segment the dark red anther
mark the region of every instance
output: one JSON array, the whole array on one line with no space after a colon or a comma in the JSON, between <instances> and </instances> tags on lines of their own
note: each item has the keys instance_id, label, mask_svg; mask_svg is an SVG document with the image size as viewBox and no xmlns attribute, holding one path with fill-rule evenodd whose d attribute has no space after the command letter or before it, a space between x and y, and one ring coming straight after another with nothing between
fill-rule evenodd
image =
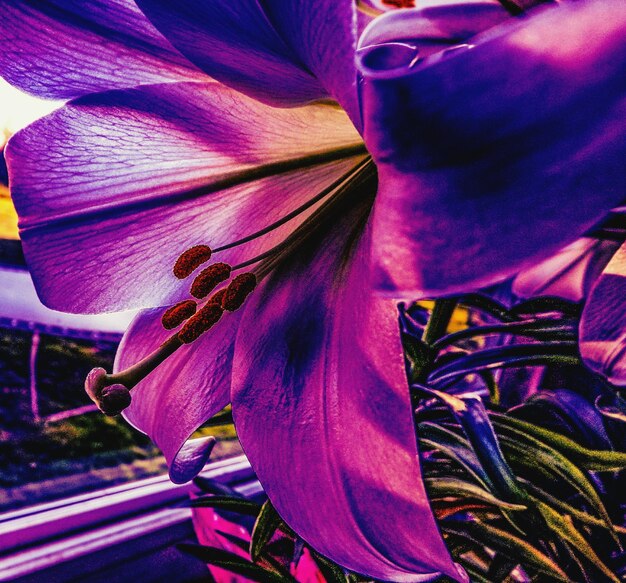
<instances>
[{"instance_id":1,"label":"dark red anther","mask_svg":"<svg viewBox=\"0 0 626 583\"><path fill-rule=\"evenodd\" d=\"M221 306L227 288L223 288L211 296L207 302L207 304L216 304Z\"/></svg>"},{"instance_id":2,"label":"dark red anther","mask_svg":"<svg viewBox=\"0 0 626 583\"><path fill-rule=\"evenodd\" d=\"M249 272L238 275L232 280L227 288L222 301L222 306L225 310L232 311L236 310L242 305L246 298L254 289L257 282L256 277L253 273Z\"/></svg>"},{"instance_id":3,"label":"dark red anther","mask_svg":"<svg viewBox=\"0 0 626 583\"><path fill-rule=\"evenodd\" d=\"M181 325L186 320L196 313L196 303L192 300L185 300L171 307L164 312L161 319L163 327L167 330L173 329Z\"/></svg>"},{"instance_id":4,"label":"dark red anther","mask_svg":"<svg viewBox=\"0 0 626 583\"><path fill-rule=\"evenodd\" d=\"M98 406L103 413L108 416L114 416L119 414L131 404L131 395L129 390L123 384L113 384L102 389L98 402Z\"/></svg>"},{"instance_id":5,"label":"dark red anther","mask_svg":"<svg viewBox=\"0 0 626 583\"><path fill-rule=\"evenodd\" d=\"M201 265L210 259L212 252L211 248L205 245L198 245L188 249L181 254L175 263L173 270L174 275L179 279L184 279L187 277Z\"/></svg>"},{"instance_id":6,"label":"dark red anther","mask_svg":"<svg viewBox=\"0 0 626 583\"><path fill-rule=\"evenodd\" d=\"M220 305L213 303L208 303L186 322L178 334L178 339L186 345L194 341L218 322L223 313L223 309Z\"/></svg>"},{"instance_id":7,"label":"dark red anther","mask_svg":"<svg viewBox=\"0 0 626 583\"><path fill-rule=\"evenodd\" d=\"M415 0L382 0L384 4L394 7L399 8L416 8Z\"/></svg>"},{"instance_id":8,"label":"dark red anther","mask_svg":"<svg viewBox=\"0 0 626 583\"><path fill-rule=\"evenodd\" d=\"M216 263L204 269L194 280L190 291L191 295L199 299L206 297L220 282L227 280L230 276L231 270L231 266L225 263L219 262L221 263Z\"/></svg>"}]
</instances>

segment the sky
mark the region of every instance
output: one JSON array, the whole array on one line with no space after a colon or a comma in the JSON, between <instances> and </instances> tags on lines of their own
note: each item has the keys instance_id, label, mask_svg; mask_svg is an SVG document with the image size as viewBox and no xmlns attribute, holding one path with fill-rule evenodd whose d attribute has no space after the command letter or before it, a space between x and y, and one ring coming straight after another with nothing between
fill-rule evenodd
<instances>
[{"instance_id":1,"label":"sky","mask_svg":"<svg viewBox=\"0 0 626 583\"><path fill-rule=\"evenodd\" d=\"M0 149L9 136L38 118L48 113L62 104L58 101L46 101L32 97L14 88L0 78ZM0 239L18 239L17 222L17 216L9 195L8 189L0 183Z\"/></svg>"},{"instance_id":2,"label":"sky","mask_svg":"<svg viewBox=\"0 0 626 583\"><path fill-rule=\"evenodd\" d=\"M0 141L3 132L14 133L34 120L48 113L54 109L60 106L62 102L42 100L28 95L14 88L0 77Z\"/></svg>"}]
</instances>

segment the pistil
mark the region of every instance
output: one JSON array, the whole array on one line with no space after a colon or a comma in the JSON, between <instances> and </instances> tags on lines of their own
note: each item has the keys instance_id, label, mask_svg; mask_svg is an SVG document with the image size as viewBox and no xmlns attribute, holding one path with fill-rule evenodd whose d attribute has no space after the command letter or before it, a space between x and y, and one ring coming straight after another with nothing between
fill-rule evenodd
<instances>
[{"instance_id":1,"label":"pistil","mask_svg":"<svg viewBox=\"0 0 626 583\"><path fill-rule=\"evenodd\" d=\"M102 368L93 368L85 379L85 389L90 398L95 402L103 413L110 416L118 414L131 403L130 390L150 373L154 370L183 344L176 333L149 355L134 365L123 371L117 373L109 374Z\"/></svg>"}]
</instances>

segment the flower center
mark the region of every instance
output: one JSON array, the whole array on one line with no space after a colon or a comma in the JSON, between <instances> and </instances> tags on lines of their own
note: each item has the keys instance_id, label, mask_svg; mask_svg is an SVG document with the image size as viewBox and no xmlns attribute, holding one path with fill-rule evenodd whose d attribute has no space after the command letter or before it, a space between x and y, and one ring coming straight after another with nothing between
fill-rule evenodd
<instances>
[{"instance_id":1,"label":"flower center","mask_svg":"<svg viewBox=\"0 0 626 583\"><path fill-rule=\"evenodd\" d=\"M225 312L233 312L240 308L255 288L259 280L267 276L286 257L296 252L319 226L325 224L329 216L341 212L346 203L351 204L347 197L354 196L358 200L362 187L376 177L375 168L371 158L367 157L322 191L310 199L304 204L267 227L238 240L214 249L204 244L194 246L181 253L173 267L173 275L180 280L186 279L208 262L216 253L241 245L266 234L297 216L324 198L330 197L279 244L261 254L235 266L222 262L216 262L205 267L193 278L189 293L195 299L186 299L164 310L160 321L166 330L178 330L152 353L134 365L120 372L109 374L102 368L92 369L85 381L85 391L106 415L117 415L131 404L131 389L154 370L180 347L194 342L219 322ZM254 271L241 272L230 280L232 272L254 265Z\"/></svg>"}]
</instances>

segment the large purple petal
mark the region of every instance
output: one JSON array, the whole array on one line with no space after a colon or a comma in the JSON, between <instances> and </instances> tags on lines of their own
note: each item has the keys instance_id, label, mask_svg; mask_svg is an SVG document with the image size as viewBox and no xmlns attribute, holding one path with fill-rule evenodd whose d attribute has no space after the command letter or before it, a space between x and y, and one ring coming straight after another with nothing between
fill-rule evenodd
<instances>
[{"instance_id":1,"label":"large purple petal","mask_svg":"<svg viewBox=\"0 0 626 583\"><path fill-rule=\"evenodd\" d=\"M469 45L419 61L419 51L406 42L406 27L399 27L402 43L387 42L363 49L359 59L364 78L362 95L366 142L379 167L380 187L374 217L374 243L377 286L386 293L407 295L452 293L499 280L542 256L548 256L595 224L626 193L626 77L626 4L620 1L592 0L565 3L538 11L524 19L496 27ZM450 6L453 17L464 5Z\"/></svg>"},{"instance_id":2,"label":"large purple petal","mask_svg":"<svg viewBox=\"0 0 626 583\"><path fill-rule=\"evenodd\" d=\"M355 55L356 43L356 3L352 0L318 0L314 2L307 0L261 0L267 15L282 39L294 48L300 58L319 80L323 87L340 102L357 126L360 126L360 115L357 104Z\"/></svg>"},{"instance_id":3,"label":"large purple petal","mask_svg":"<svg viewBox=\"0 0 626 583\"><path fill-rule=\"evenodd\" d=\"M257 0L213 0L209 2L198 0L181 0L166 3L159 0L137 0L138 5L170 42L194 63L215 79L248 95L267 103L277 105L295 105L326 97L328 93L309 70L296 52L287 45L272 26Z\"/></svg>"},{"instance_id":4,"label":"large purple petal","mask_svg":"<svg viewBox=\"0 0 626 583\"><path fill-rule=\"evenodd\" d=\"M622 387L626 386L626 304L623 300L626 296L626 244L623 244L607 265L588 296L580 323L579 338L579 347L584 361L590 368L605 377L610 383Z\"/></svg>"},{"instance_id":5,"label":"large purple petal","mask_svg":"<svg viewBox=\"0 0 626 583\"><path fill-rule=\"evenodd\" d=\"M230 381L235 338L240 314L228 314L214 328L191 345L183 345L154 371L132 389L132 403L123 415L133 425L150 436L163 452L169 466L171 479L177 483L182 483L192 478L200 471L210 452L211 442L188 440L191 434L208 419L226 406L230 401ZM161 323L162 309L152 309L139 313L125 334L116 356L115 371L123 370L133 365L159 347L173 333L164 329Z\"/></svg>"},{"instance_id":6,"label":"large purple petal","mask_svg":"<svg viewBox=\"0 0 626 583\"><path fill-rule=\"evenodd\" d=\"M189 80L206 81L206 76L172 47L138 9L132 0L48 0L44 1L24 0L7 0L2 3L2 17L0 21L0 32L3 44L0 53L0 75L20 89L44 98L68 99L92 92L159 82Z\"/></svg>"},{"instance_id":7,"label":"large purple petal","mask_svg":"<svg viewBox=\"0 0 626 583\"><path fill-rule=\"evenodd\" d=\"M237 335L233 376L233 412L240 441L266 492L285 521L314 548L345 567L386 581L429 581L434 572L444 572L457 580L462 580L445 547L431 511L422 480L398 326L396 302L375 297L370 291L367 266L368 242L360 238L369 203L363 195L357 207L339 212L337 218L319 226L319 232L263 282L250 298Z\"/></svg>"},{"instance_id":8,"label":"large purple petal","mask_svg":"<svg viewBox=\"0 0 626 583\"><path fill-rule=\"evenodd\" d=\"M163 304L187 293L170 271L176 259L186 248L201 243L217 247L268 226L321 191L356 163L361 146L359 137L343 111L330 106L319 105L296 109L272 109L219 84L180 84L150 86L83 97L18 133L10 142L7 153L13 196L19 213L22 239L37 288L44 302L57 309L73 312L93 312ZM304 218L306 213L262 237L219 254L219 260L238 263L276 244Z\"/></svg>"}]
</instances>

